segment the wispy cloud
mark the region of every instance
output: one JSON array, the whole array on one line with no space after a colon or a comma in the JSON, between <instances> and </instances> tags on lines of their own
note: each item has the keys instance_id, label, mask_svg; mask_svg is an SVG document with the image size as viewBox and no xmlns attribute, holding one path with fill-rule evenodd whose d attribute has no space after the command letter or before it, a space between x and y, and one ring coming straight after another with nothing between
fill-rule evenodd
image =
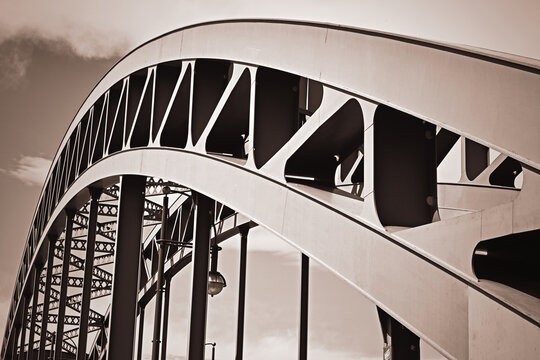
<instances>
[{"instance_id":1,"label":"wispy cloud","mask_svg":"<svg viewBox=\"0 0 540 360\"><path fill-rule=\"evenodd\" d=\"M30 186L41 186L44 182L48 171L51 164L51 160L42 157L26 156L21 156L16 163L11 169L0 169L0 173L2 173L15 178Z\"/></svg>"},{"instance_id":2,"label":"wispy cloud","mask_svg":"<svg viewBox=\"0 0 540 360\"><path fill-rule=\"evenodd\" d=\"M21 80L26 76L27 69L30 64L32 56L32 47L26 46L20 42L16 41L11 41L1 42L0 40L0 74L1 86L8 89L15 87L20 84Z\"/></svg>"},{"instance_id":3,"label":"wispy cloud","mask_svg":"<svg viewBox=\"0 0 540 360\"><path fill-rule=\"evenodd\" d=\"M90 5L82 3L76 3L66 0L61 0L53 7L39 2L25 3L16 2L0 3L0 43L11 38L23 36L49 41L66 43L76 55L86 58L110 58L125 54L129 50L143 42L164 32L179 26L179 14L182 19L186 17L186 11L194 7L187 2L181 2L170 0L163 2L160 7L149 4L120 1L112 3L108 1L97 1Z\"/></svg>"}]
</instances>

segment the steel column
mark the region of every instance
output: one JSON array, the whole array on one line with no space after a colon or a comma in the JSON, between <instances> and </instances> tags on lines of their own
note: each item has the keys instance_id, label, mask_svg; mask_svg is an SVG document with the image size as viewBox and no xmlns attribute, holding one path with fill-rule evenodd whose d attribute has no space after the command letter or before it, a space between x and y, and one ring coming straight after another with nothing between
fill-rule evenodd
<instances>
[{"instance_id":1,"label":"steel column","mask_svg":"<svg viewBox=\"0 0 540 360\"><path fill-rule=\"evenodd\" d=\"M26 323L28 312L28 294L24 294L22 297L22 306L21 331L20 339L19 352L18 358L19 360L23 360L24 358L24 351L26 336Z\"/></svg>"},{"instance_id":2,"label":"steel column","mask_svg":"<svg viewBox=\"0 0 540 360\"><path fill-rule=\"evenodd\" d=\"M135 330L137 311L137 303L141 242L144 208L146 176L139 176L127 175L122 177L118 211L116 247L110 318L108 349L107 359L132 359L134 350Z\"/></svg>"},{"instance_id":3,"label":"steel column","mask_svg":"<svg viewBox=\"0 0 540 360\"><path fill-rule=\"evenodd\" d=\"M66 217L66 225L63 255L61 280L59 300L58 315L56 335L57 338L55 346L55 353L54 360L62 360L62 350L64 327L64 323L66 307L68 282L69 274L71 251L71 247L73 223L73 219L76 211L72 209L65 209Z\"/></svg>"},{"instance_id":4,"label":"steel column","mask_svg":"<svg viewBox=\"0 0 540 360\"><path fill-rule=\"evenodd\" d=\"M11 341L11 347L10 345L11 351L11 356L10 356L12 360L17 360L17 344L20 328L16 326L14 326L14 333L10 336L12 336Z\"/></svg>"},{"instance_id":5,"label":"steel column","mask_svg":"<svg viewBox=\"0 0 540 360\"><path fill-rule=\"evenodd\" d=\"M158 264L156 285L155 306L154 326L152 350L152 360L157 360L159 359L161 331L162 301L164 288L163 287L163 272L165 252L167 244L165 243L167 235L168 201L168 197L166 194L163 199L161 226L161 235L158 244Z\"/></svg>"},{"instance_id":6,"label":"steel column","mask_svg":"<svg viewBox=\"0 0 540 360\"><path fill-rule=\"evenodd\" d=\"M90 188L89 190L91 198L90 204L88 226L88 230L86 246L86 253L84 267L84 273L80 315L77 353L76 360L86 360L86 353L88 329L89 315L91 298L92 280L96 238L97 223L99 200L102 190L98 188Z\"/></svg>"},{"instance_id":7,"label":"steel column","mask_svg":"<svg viewBox=\"0 0 540 360\"><path fill-rule=\"evenodd\" d=\"M39 360L45 360L46 352L45 347L46 349L47 336L47 329L49 310L50 298L52 271L54 260L55 244L57 240L57 236L48 235L49 242L48 255L46 274L45 285L45 289L44 293L42 314L41 329L40 337L39 354ZM37 281L39 282L39 276ZM52 353L52 347L51 350Z\"/></svg>"},{"instance_id":8,"label":"steel column","mask_svg":"<svg viewBox=\"0 0 540 360\"><path fill-rule=\"evenodd\" d=\"M167 279L165 283L164 292L164 299L163 320L162 341L161 360L166 360L167 354L167 348L168 326L169 309L170 297L170 288L171 284L170 279Z\"/></svg>"},{"instance_id":9,"label":"steel column","mask_svg":"<svg viewBox=\"0 0 540 360\"><path fill-rule=\"evenodd\" d=\"M34 271L33 283L32 302L32 309L30 325L28 352L27 353L27 360L34 360L34 353L33 348L35 333L36 324L37 316L37 310L39 294L39 285L42 266L36 265Z\"/></svg>"},{"instance_id":10,"label":"steel column","mask_svg":"<svg viewBox=\"0 0 540 360\"><path fill-rule=\"evenodd\" d=\"M57 336L56 332L53 332L51 343L51 347L50 356L46 359L54 359L54 357L56 353L55 346L57 338Z\"/></svg>"},{"instance_id":11,"label":"steel column","mask_svg":"<svg viewBox=\"0 0 540 360\"><path fill-rule=\"evenodd\" d=\"M246 278L247 256L247 239L250 226L244 225L240 227L241 242L240 255L239 284L238 306L237 323L237 331L236 354L236 360L242 360L243 358L244 323L245 307L245 296Z\"/></svg>"},{"instance_id":12,"label":"steel column","mask_svg":"<svg viewBox=\"0 0 540 360\"><path fill-rule=\"evenodd\" d=\"M299 360L307 360L308 336L308 313L309 291L309 257L302 253L301 258L301 295L300 318L299 341Z\"/></svg>"},{"instance_id":13,"label":"steel column","mask_svg":"<svg viewBox=\"0 0 540 360\"><path fill-rule=\"evenodd\" d=\"M420 360L419 337L413 333L404 326L381 309L378 306L377 309L383 335L384 346L383 351L383 360Z\"/></svg>"},{"instance_id":14,"label":"steel column","mask_svg":"<svg viewBox=\"0 0 540 360\"><path fill-rule=\"evenodd\" d=\"M194 228L192 266L191 310L190 321L188 347L188 360L203 360L205 352L205 342L207 311L208 293L207 295L208 281L210 238L210 232L213 206L213 202L210 198L195 192L191 192L197 207L194 222Z\"/></svg>"},{"instance_id":15,"label":"steel column","mask_svg":"<svg viewBox=\"0 0 540 360\"><path fill-rule=\"evenodd\" d=\"M145 312L145 308L140 306L139 311L139 316L138 335L137 356L137 360L141 360L142 358L143 337L144 331L144 320L145 320L144 316Z\"/></svg>"}]
</instances>

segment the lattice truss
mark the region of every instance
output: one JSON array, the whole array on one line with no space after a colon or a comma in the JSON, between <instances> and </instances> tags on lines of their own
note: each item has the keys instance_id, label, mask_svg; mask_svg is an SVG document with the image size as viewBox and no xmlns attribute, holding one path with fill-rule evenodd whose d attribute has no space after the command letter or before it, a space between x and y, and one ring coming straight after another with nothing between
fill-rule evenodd
<instances>
[{"instance_id":1,"label":"lattice truss","mask_svg":"<svg viewBox=\"0 0 540 360\"><path fill-rule=\"evenodd\" d=\"M109 296L112 291L112 265L114 260L116 229L118 209L119 185L114 185L103 190L98 205L98 219L96 229L95 256L92 270L91 301ZM74 216L69 264L68 293L66 304L69 313L64 316L64 324L66 328L64 332L62 346L63 351L73 354L77 352L77 341L84 279L80 274L85 268L84 254L86 250L88 233L90 201L79 209ZM169 209L180 210L185 201L184 208L190 210L183 216L189 220L192 209L189 190L174 183L152 178L147 179L143 232L146 234L146 248L151 250L145 252L145 261L154 262L155 241L161 225L163 188L167 185L172 191L173 200ZM65 229L55 244L53 264L46 264L40 273L39 288L39 302L35 310L30 306L28 311L26 325L30 330L32 317L35 313L35 329L36 339L31 345L32 349L38 348L42 320L47 266L52 266L52 272L49 305L48 324L58 324L58 309L60 305L60 288L62 280L62 263L64 255ZM105 330L108 312L93 306L89 313L89 333L98 332L92 347L93 352L104 351L106 340ZM173 231L180 233L176 228L179 224L181 211L175 211L171 220L174 224ZM47 330L47 345L52 346L56 340L54 332ZM151 267L145 267L144 278L147 279L152 276ZM182 238L187 240L185 230ZM28 343L24 351L28 351Z\"/></svg>"}]
</instances>

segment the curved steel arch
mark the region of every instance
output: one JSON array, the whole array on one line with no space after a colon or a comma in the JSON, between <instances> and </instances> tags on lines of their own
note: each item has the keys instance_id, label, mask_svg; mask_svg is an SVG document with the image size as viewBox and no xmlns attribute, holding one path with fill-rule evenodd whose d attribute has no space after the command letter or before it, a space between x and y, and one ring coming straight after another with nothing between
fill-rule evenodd
<instances>
[{"instance_id":1,"label":"curved steel arch","mask_svg":"<svg viewBox=\"0 0 540 360\"><path fill-rule=\"evenodd\" d=\"M533 355L539 335L538 298L497 282L477 281L471 260L480 241L538 231L539 151L537 144L540 84L538 64L501 58L482 53L385 34L321 24L246 20L209 23L181 29L146 43L125 57L98 83L77 114L60 145L38 205L19 274L4 340L3 355L16 352L17 322L29 306L22 301L31 291L32 265L44 262L48 234L60 234L65 227L64 208L80 209L87 200L86 187L107 188L124 175L143 175L167 179L211 197L266 227L355 286L386 313L450 358L479 357L497 353L491 346L509 333L521 334L503 339L510 349ZM421 173L427 185L414 186L415 176L402 183L430 214L403 220L403 211L391 212L396 200L386 200L392 174L405 177L379 158L399 159L399 152L417 155L402 159ZM277 118L293 119L294 112L273 113L267 96L277 96L275 89L290 89L289 82L296 82L297 110L307 119L276 145L272 132L264 146L259 132L274 125L261 117L261 109L266 109ZM223 114L239 114L237 106L249 108L246 153L227 155L206 152L210 135L220 122L233 120ZM434 159L449 153L437 144L453 144L463 141L464 161L460 184L436 184ZM178 118L168 118L180 96L189 96L186 145L174 148L160 144L167 126ZM332 155L338 160L330 169L338 172L347 165L342 155L355 155L348 173L330 184L310 175ZM343 108L352 99L362 108L362 139L339 132L342 127L359 119ZM317 91L321 91L320 105L312 110L300 90ZM308 165L293 173L288 172L287 161L297 155ZM523 166L524 188L512 189L508 184ZM202 124L193 114L198 102L209 111ZM494 162L484 161L488 147L502 153ZM166 104L162 119L154 119L159 100ZM269 151L269 158L261 163L253 156L259 151ZM502 182L489 181L495 171L503 172ZM381 140L397 144L388 151L380 147ZM202 129L195 144L192 136L195 125ZM363 169L359 181L350 181L358 169ZM242 74L249 76L249 85L243 89ZM229 77L223 84L211 72ZM185 79L190 95L181 95ZM172 66L168 78L158 77ZM340 185L352 193L348 195L338 189ZM215 102L199 100L214 96ZM116 121L125 129L117 131ZM241 133L244 125L234 125ZM485 118L493 122L487 128Z\"/></svg>"}]
</instances>

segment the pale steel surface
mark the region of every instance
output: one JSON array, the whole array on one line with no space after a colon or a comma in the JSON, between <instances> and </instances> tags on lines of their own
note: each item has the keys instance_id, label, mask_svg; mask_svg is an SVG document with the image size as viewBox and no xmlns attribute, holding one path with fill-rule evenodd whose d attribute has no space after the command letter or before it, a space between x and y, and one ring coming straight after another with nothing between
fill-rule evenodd
<instances>
[{"instance_id":1,"label":"pale steel surface","mask_svg":"<svg viewBox=\"0 0 540 360\"><path fill-rule=\"evenodd\" d=\"M439 207L444 207L475 211L493 207L502 204L512 202L520 193L519 189L502 188L483 186L478 186L466 184L449 184L445 183L438 185L438 195Z\"/></svg>"},{"instance_id":2,"label":"pale steel surface","mask_svg":"<svg viewBox=\"0 0 540 360\"><path fill-rule=\"evenodd\" d=\"M493 360L522 359L537 359L540 352L540 328L529 323L525 323L516 318L509 310L491 301L484 296L470 290L469 299L469 308L470 312L469 321L469 359Z\"/></svg>"},{"instance_id":3,"label":"pale steel surface","mask_svg":"<svg viewBox=\"0 0 540 360\"><path fill-rule=\"evenodd\" d=\"M365 144L365 184L362 194L364 201L353 202L338 196L303 187L296 188L308 197L302 196L284 183L283 162L315 129L316 125L307 125L260 172L278 182L273 182L242 169L190 151L205 153L202 146L189 146L187 152L158 149L131 150L103 159L84 172L73 184L56 207L44 232L48 231L56 218L56 227L62 227L61 212L71 198L80 205L84 199L80 191L95 181L124 174L150 175L176 181L229 205L280 236L345 279L423 339L450 358L494 358L497 354L489 342L515 341L495 326L506 323L514 333L527 334L525 341L540 342L538 331L530 331L531 324L483 295L471 287L476 281L469 262L475 245L482 239L540 227L540 212L537 200L540 196L539 175L524 168L524 187L520 194L503 190L488 193L471 187L443 186L440 200L457 214L471 210L483 210L417 228L390 234L378 222L374 201L373 182L373 113L378 101L406 111L468 137L538 169L540 160L540 121L540 82L537 74L458 54L382 37L310 26L242 22L200 26L169 34L139 48L116 65L96 87L82 106L60 146L61 150L78 122L99 96L115 83L134 71L163 61L206 57L228 59L276 68L313 78L349 91L356 95L345 95L327 87L321 108L314 116L313 124L322 124L340 104L352 97L359 101L364 112ZM485 286L480 282L479 287L539 322L538 303L500 286ZM516 354L521 358L534 357L534 347L522 346ZM476 334L486 321L493 325L492 334ZM254 170L251 154L244 168ZM250 124L253 132L253 104L252 100ZM235 77L244 65L235 65ZM256 68L249 66L252 82ZM344 215L360 220L364 227ZM460 239L451 239L457 230ZM217 109L210 123L216 119Z\"/></svg>"},{"instance_id":4,"label":"pale steel surface","mask_svg":"<svg viewBox=\"0 0 540 360\"><path fill-rule=\"evenodd\" d=\"M172 33L144 45L119 62L99 83L80 109L67 134L97 99L104 92L118 80L141 68L169 60L200 58L221 58L271 67L306 76L408 112L442 126L519 160L536 168L540 168L540 144L537 140L540 133L540 101L540 82L537 74L471 57L377 36L311 26L273 23L239 22L207 25ZM481 120L477 114L484 114Z\"/></svg>"},{"instance_id":5,"label":"pale steel surface","mask_svg":"<svg viewBox=\"0 0 540 360\"><path fill-rule=\"evenodd\" d=\"M467 337L469 325L477 326L469 308L471 293L484 297L469 286L371 230L350 220L336 212L288 189L286 185L273 182L242 169L214 159L189 152L151 148L122 152L102 160L86 171L72 186L59 204L51 218L58 216L69 199L97 179L119 174L149 174L181 183L220 201L244 214L262 226L266 227L346 280L408 327L423 339L450 358L468 358L469 344L477 340ZM511 312L511 324L515 330L524 333L531 324ZM492 351L488 346L482 346L482 351L488 354ZM400 240L400 236L392 236L396 241L406 244L406 239ZM419 252L431 250L415 244ZM498 311L490 315L497 321ZM432 233L428 226L417 229L426 228L426 233ZM437 261L444 267L449 267L442 261ZM532 336L540 342L540 337ZM184 166L171 166L180 163Z\"/></svg>"}]
</instances>

